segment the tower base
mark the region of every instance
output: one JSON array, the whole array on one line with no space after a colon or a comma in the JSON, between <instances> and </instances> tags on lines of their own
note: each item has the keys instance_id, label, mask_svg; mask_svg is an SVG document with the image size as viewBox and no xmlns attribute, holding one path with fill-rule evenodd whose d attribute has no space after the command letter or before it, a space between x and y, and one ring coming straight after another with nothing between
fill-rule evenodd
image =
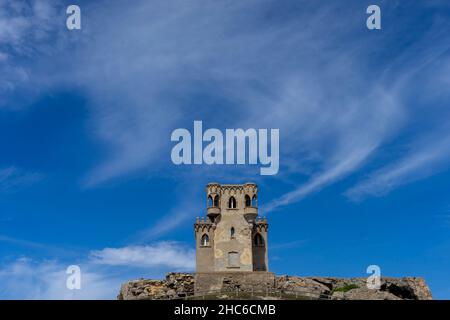
<instances>
[{"instance_id":1,"label":"tower base","mask_svg":"<svg viewBox=\"0 0 450 320\"><path fill-rule=\"evenodd\" d=\"M195 284L194 289L195 293L217 292L234 290L238 289L248 291L260 291L264 292L269 288L275 288L275 276L273 273L264 271L249 271L247 272L217 272L195 273Z\"/></svg>"}]
</instances>

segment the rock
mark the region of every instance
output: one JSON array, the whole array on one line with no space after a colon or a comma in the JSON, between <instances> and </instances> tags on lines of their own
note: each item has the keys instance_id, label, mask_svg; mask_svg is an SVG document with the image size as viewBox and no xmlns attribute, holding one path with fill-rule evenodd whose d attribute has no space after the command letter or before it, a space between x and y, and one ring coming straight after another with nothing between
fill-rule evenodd
<instances>
[{"instance_id":1,"label":"rock","mask_svg":"<svg viewBox=\"0 0 450 320\"><path fill-rule=\"evenodd\" d=\"M330 299L335 300L343 300L345 299L344 292L333 292L330 298Z\"/></svg>"},{"instance_id":2,"label":"rock","mask_svg":"<svg viewBox=\"0 0 450 320\"><path fill-rule=\"evenodd\" d=\"M158 299L172 299L180 296L193 295L194 287L193 275L189 274L177 274L171 273L166 276L166 280L145 280L143 279L130 281L122 285L118 298L121 300L135 300Z\"/></svg>"},{"instance_id":3,"label":"rock","mask_svg":"<svg viewBox=\"0 0 450 320\"><path fill-rule=\"evenodd\" d=\"M304 296L313 299L354 300L432 300L432 295L423 278L412 277L396 278L382 278L380 289L367 289L366 278L351 278L313 277L283 276L272 277L271 281L259 283L266 290L257 290L244 281L241 274L233 274L229 273L220 282L216 298L223 299L230 298L225 292L219 292L225 290L247 292L247 297L250 292L254 299L283 299L296 298ZM123 284L117 297L121 300L172 299L193 296L195 291L195 274L177 273L169 273L164 280L147 280L143 279L133 280Z\"/></svg>"},{"instance_id":4,"label":"rock","mask_svg":"<svg viewBox=\"0 0 450 320\"><path fill-rule=\"evenodd\" d=\"M423 278L411 277L406 277L404 278L384 278L381 286L381 290L390 292L399 297L403 299L416 300L432 300L432 295L430 290L426 284Z\"/></svg>"},{"instance_id":5,"label":"rock","mask_svg":"<svg viewBox=\"0 0 450 320\"><path fill-rule=\"evenodd\" d=\"M166 293L167 297L172 298L176 297L178 296L176 291L173 289L168 289Z\"/></svg>"},{"instance_id":6,"label":"rock","mask_svg":"<svg viewBox=\"0 0 450 320\"><path fill-rule=\"evenodd\" d=\"M364 288L357 288L344 292L334 292L331 299L346 300L402 300L402 299L389 292L370 289Z\"/></svg>"},{"instance_id":7,"label":"rock","mask_svg":"<svg viewBox=\"0 0 450 320\"><path fill-rule=\"evenodd\" d=\"M324 295L328 295L330 292L330 288L322 283L318 282L313 279L308 278L304 278L293 276L284 276L276 278L275 287L276 290L279 290L283 293L294 293L301 294L303 293L309 296L311 295L317 298L319 298Z\"/></svg>"}]
</instances>

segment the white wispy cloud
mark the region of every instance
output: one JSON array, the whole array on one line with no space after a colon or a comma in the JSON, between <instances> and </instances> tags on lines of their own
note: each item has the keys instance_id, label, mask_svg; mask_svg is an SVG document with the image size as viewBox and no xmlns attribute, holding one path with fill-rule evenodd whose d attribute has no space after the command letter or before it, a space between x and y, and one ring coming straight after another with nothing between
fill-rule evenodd
<instances>
[{"instance_id":1,"label":"white wispy cloud","mask_svg":"<svg viewBox=\"0 0 450 320\"><path fill-rule=\"evenodd\" d=\"M170 231L186 223L192 222L195 216L195 212L202 212L203 207L202 209L199 205L201 201L196 201L184 199L183 198L182 202L173 208L167 213L163 215L150 227L144 230L140 231L135 235L134 235L132 240L140 243L144 241L152 240L156 239ZM197 198L201 200L201 197ZM199 216L200 214L196 215Z\"/></svg>"},{"instance_id":2,"label":"white wispy cloud","mask_svg":"<svg viewBox=\"0 0 450 320\"><path fill-rule=\"evenodd\" d=\"M175 270L187 270L191 271L195 269L195 251L192 249L181 243L175 242L159 242L152 245L138 246L131 246L119 248L107 248L100 250L91 252L90 256L92 263L114 266L129 266L142 268L157 267L165 267L172 268Z\"/></svg>"},{"instance_id":3,"label":"white wispy cloud","mask_svg":"<svg viewBox=\"0 0 450 320\"><path fill-rule=\"evenodd\" d=\"M379 169L348 190L344 193L352 200L360 200L367 196L380 196L388 193L398 187L430 176L450 167L450 140L447 130L436 136L430 136L426 139L422 139L421 143L416 143L407 154L395 162Z\"/></svg>"},{"instance_id":4,"label":"white wispy cloud","mask_svg":"<svg viewBox=\"0 0 450 320\"><path fill-rule=\"evenodd\" d=\"M281 129L284 161L318 156L316 165L332 168L337 165L338 158L353 152L359 153L358 147L378 143L398 121L398 106L369 103L374 90L366 90L374 80L359 72L359 66L365 62L360 51L364 45L364 39L351 40L359 49L349 52L338 48L329 50L331 43L348 40L355 23L349 23L336 34L331 35L326 30L338 24L331 7L323 6L312 14L277 22L269 27L263 23L263 17L271 2L251 1L231 4L217 3L200 4L175 2L152 4L140 2L125 9L111 6L101 15L92 20L90 39L91 44L80 49L75 62L77 69L72 74L76 81L85 84L93 109L93 132L108 148L110 156L87 176L86 184L92 186L131 173L170 164L169 159L159 155L169 152L169 140L155 137L168 137L174 128L191 124L195 116L202 118L207 126L250 127L276 127ZM213 98L226 101L228 107L223 109L191 101L198 95L205 94ZM378 120L378 124L360 125L373 117ZM352 142L345 139L358 137L358 141ZM235 25L240 25L240 31L236 32ZM323 24L324 20L329 21L326 28ZM110 41L111 37L122 41Z\"/></svg>"},{"instance_id":5,"label":"white wispy cloud","mask_svg":"<svg viewBox=\"0 0 450 320\"><path fill-rule=\"evenodd\" d=\"M114 37L126 39L125 43L108 41L111 36L102 28L102 34L94 34L98 41L86 51L82 65L89 65L85 82L93 83L89 89L95 98L94 105L102 106L97 111L98 136L111 147L112 157L93 171L87 179L88 186L144 168L162 164L154 156L168 151L169 144L153 137L169 136L170 130L190 122L180 120L177 115L195 113L207 118L207 125L212 126L225 123L230 127L279 127L282 134L282 158L285 163L292 163L292 172L305 165L302 159L316 159L310 165L323 169L313 173L309 183L270 204L267 208L271 209L299 200L304 196L336 181L356 170L401 121L401 105L397 104L395 93L380 87L371 88L374 80L359 72L359 65L364 64L361 52L364 40L354 52L329 48L331 43L339 43L356 26L350 23L338 34L329 34L325 29L337 24L331 8L322 8L314 13L267 28L259 21L267 6L251 2L224 6L217 4L198 7L195 3L172 12L168 4L149 7L142 3L105 22L110 24L133 17L134 25L116 30L112 24L107 30L114 30ZM225 96L231 105L225 110L216 109L213 117L210 110L211 106L193 105L185 98L196 94L199 89L206 87L212 96ZM137 40L130 29L135 30L146 30L144 38L148 41ZM166 230L178 226L177 219L168 220L174 223L162 223ZM243 21L243 16L251 7L254 14ZM239 22L243 32L232 32ZM151 11L152 20L141 14ZM330 21L331 25L323 26L323 20ZM113 17L118 13L111 9ZM142 38L142 34L136 33L136 37Z\"/></svg>"},{"instance_id":6,"label":"white wispy cloud","mask_svg":"<svg viewBox=\"0 0 450 320\"><path fill-rule=\"evenodd\" d=\"M6 44L11 47L14 51L22 53L33 49L31 42L40 38L45 37L46 31L50 30L54 24L52 20L54 17L54 9L50 1L42 1L36 2L22 1L2 0L0 3L0 44Z\"/></svg>"},{"instance_id":7,"label":"white wispy cloud","mask_svg":"<svg viewBox=\"0 0 450 320\"><path fill-rule=\"evenodd\" d=\"M0 242L6 243L10 245L10 248L25 248L33 250L35 252L39 252L44 255L48 255L62 257L71 257L76 256L80 248L69 246L64 246L64 247L52 244L43 243L36 241L14 237L4 234L0 234ZM0 216L0 222L9 222L14 219L7 217L2 220Z\"/></svg>"},{"instance_id":8,"label":"white wispy cloud","mask_svg":"<svg viewBox=\"0 0 450 320\"><path fill-rule=\"evenodd\" d=\"M0 0L0 66L2 73L0 80L0 107L14 109L31 102L46 85L47 80L41 71L36 70L36 65L27 63L31 60L39 63L43 56L54 53L59 46L60 37L54 37L61 32L60 25L60 3L48 0L37 1L15 0ZM17 94L17 91L27 92L27 94Z\"/></svg>"},{"instance_id":9,"label":"white wispy cloud","mask_svg":"<svg viewBox=\"0 0 450 320\"><path fill-rule=\"evenodd\" d=\"M284 250L292 250L292 249L305 246L305 244L307 244L309 240L294 240L296 241L292 241L283 243L278 243L272 244L269 246L269 250L275 250L273 251Z\"/></svg>"},{"instance_id":10,"label":"white wispy cloud","mask_svg":"<svg viewBox=\"0 0 450 320\"><path fill-rule=\"evenodd\" d=\"M136 233L130 240L131 241L138 244L145 243L149 241L153 241L158 238L183 224L190 224L196 216L200 216L205 204L203 200L204 196L204 190L199 190L198 188L194 188L189 184L183 183L179 183L175 188L171 203L173 206L168 211L163 214L159 212L154 212L154 214L159 217L153 222L151 226L144 229Z\"/></svg>"},{"instance_id":11,"label":"white wispy cloud","mask_svg":"<svg viewBox=\"0 0 450 320\"><path fill-rule=\"evenodd\" d=\"M341 162L317 176L313 177L310 181L296 189L287 193L279 198L278 198L263 206L263 212L269 213L281 207L300 200L306 196L321 189L322 188L332 183L353 171L362 163L373 150L374 149L361 149L359 153L350 154Z\"/></svg>"},{"instance_id":12,"label":"white wispy cloud","mask_svg":"<svg viewBox=\"0 0 450 320\"><path fill-rule=\"evenodd\" d=\"M450 227L450 213L446 215L445 218L445 222L446 226Z\"/></svg>"},{"instance_id":13,"label":"white wispy cloud","mask_svg":"<svg viewBox=\"0 0 450 320\"><path fill-rule=\"evenodd\" d=\"M92 270L89 266L81 265L81 290L69 290L66 285L67 277L66 270L69 265L55 260L39 261L23 257L14 261L0 265L0 299L39 299L52 300L91 299L114 299L117 294L123 279L118 278L113 274L106 274L98 270Z\"/></svg>"},{"instance_id":14,"label":"white wispy cloud","mask_svg":"<svg viewBox=\"0 0 450 320\"><path fill-rule=\"evenodd\" d=\"M31 248L36 249L42 249L47 250L51 248L51 247L40 243L21 239L16 238L0 234L0 242L5 242L17 245Z\"/></svg>"},{"instance_id":15,"label":"white wispy cloud","mask_svg":"<svg viewBox=\"0 0 450 320\"><path fill-rule=\"evenodd\" d=\"M309 180L292 191L270 202L264 209L269 212L302 199L306 196L319 190L356 172L376 154L381 152L379 147L389 142L404 131L411 130L410 123L417 122L417 114L426 111L433 122L430 126L417 129L429 138L424 143L423 138L416 138L415 145L418 150L414 150L403 159L399 159L376 172L366 181L357 185L345 194L354 199L363 195L386 194L395 187L427 177L446 168L450 158L448 150L448 130L441 125L447 126L448 108L441 106L443 98L446 102L450 97L446 88L449 79L447 71L450 64L448 56L449 45L445 43L430 47L434 37L443 35L436 26L436 32L430 37L430 33L414 42L411 49L399 55L398 64L391 64L382 69L383 82L378 84L361 81L373 90L365 98L363 94L358 96L347 95L347 98L354 99L341 110L334 103L330 106L344 112L339 115L327 109L323 104L313 114L325 114L336 118L331 121L325 121L320 134L306 135L310 141L318 138L328 138L327 148L334 151L329 159L322 161L323 169L313 174ZM411 106L411 101L417 92L421 92L421 100L417 106ZM325 132L337 125L335 137L330 139ZM336 149L330 144L331 139L339 145ZM353 103L358 103L358 108L352 108ZM351 109L350 117L344 113ZM290 144L289 147L297 147L298 144ZM341 137L348 143L342 143ZM301 141L303 146L309 143ZM314 141L314 149L318 146ZM426 124L428 119L423 119ZM326 151L319 154L325 155Z\"/></svg>"},{"instance_id":16,"label":"white wispy cloud","mask_svg":"<svg viewBox=\"0 0 450 320\"><path fill-rule=\"evenodd\" d=\"M38 79L38 91L63 85L79 89L87 98L90 111L89 127L93 138L102 142L105 155L83 180L86 186L96 186L116 178L144 172L150 175L164 174L160 169L170 166L170 133L174 128L190 126L193 120L203 120L207 127L280 128L281 160L280 180L297 173L305 178L291 191L265 206L269 211L281 208L357 172L409 125L419 110L407 104L420 89L428 96L445 96L444 90L448 85L448 66L436 69L436 61L443 62L448 48L447 21L438 19L427 31L408 42L410 46L398 51L389 51L390 59L374 66L372 58L374 49L386 55L382 48L375 48L372 35L360 33L361 21L354 18L355 12L360 12L360 6L350 4L336 16L338 4L302 2L303 9L292 16L267 22L267 13L274 9L272 1L250 1L241 2L210 2L206 3L181 1L159 2L135 1L132 6L85 4L82 9L83 29L78 33L50 24L40 31L42 37L37 37L29 26L16 29L20 36L4 31L3 42L15 44L17 53L26 45L17 39L28 39L26 48L33 48L33 65L26 67L7 53L6 63L25 79ZM168 231L190 214L182 212L174 223L168 218L158 225ZM27 11L41 17L31 21L47 20L53 10L40 10L34 7ZM443 119L448 116L448 111L431 104L427 112ZM186 181L201 179L205 169L199 168L191 176L179 177ZM17 87L17 76L12 71L3 79ZM383 31L380 35L388 44L395 41L391 34ZM2 17L4 21L19 15L17 10ZM72 38L78 38L83 45L72 46ZM215 168L215 177L226 171L222 168ZM47 43L58 44L53 50ZM84 10L94 5L96 10ZM188 202L187 196L179 202Z\"/></svg>"},{"instance_id":17,"label":"white wispy cloud","mask_svg":"<svg viewBox=\"0 0 450 320\"><path fill-rule=\"evenodd\" d=\"M11 261L1 261L0 266L0 299L115 299L120 289L121 284L127 281L149 275L151 270L155 270L154 274L177 271L191 271L195 269L195 251L184 243L169 241L162 241L140 246L128 246L90 251L87 255L79 255L78 259L71 258L71 262L59 258L43 259L34 259L26 257L20 257ZM65 270L71 265L76 265L80 267L81 273L81 290L69 290L66 285L68 275ZM18 244L37 249L48 247L38 243L23 241L1 236L0 241L13 241Z\"/></svg>"},{"instance_id":18,"label":"white wispy cloud","mask_svg":"<svg viewBox=\"0 0 450 320\"><path fill-rule=\"evenodd\" d=\"M0 192L13 192L18 190L22 188L30 186L38 182L43 179L43 175L39 173L29 172L23 170L13 166L8 167L0 168Z\"/></svg>"}]
</instances>

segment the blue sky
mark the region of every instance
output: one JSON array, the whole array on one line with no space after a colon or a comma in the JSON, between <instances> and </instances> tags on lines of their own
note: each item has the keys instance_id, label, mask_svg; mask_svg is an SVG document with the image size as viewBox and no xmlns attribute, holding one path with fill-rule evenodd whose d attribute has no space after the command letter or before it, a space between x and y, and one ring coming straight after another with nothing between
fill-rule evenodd
<instances>
[{"instance_id":1,"label":"blue sky","mask_svg":"<svg viewBox=\"0 0 450 320\"><path fill-rule=\"evenodd\" d=\"M82 29L70 31L65 28L67 1L0 1L0 294L0 299L115 298L123 281L143 277L161 277L168 271L191 271L194 267L193 221L205 211L204 186L209 182L237 183L258 182L260 213L269 217L269 268L277 274L364 277L367 265L378 264L384 276L424 276L435 298L450 299L450 173L449 169L450 151L450 6L447 1L299 1L132 1L80 1ZM170 160L170 133L177 128L192 129L194 119L203 121L204 128L280 128L280 170L276 176L261 176L256 166L176 166ZM75 264L82 268L82 290L66 290L66 267ZM381 6L382 30L366 29L366 7L372 3Z\"/></svg>"}]
</instances>

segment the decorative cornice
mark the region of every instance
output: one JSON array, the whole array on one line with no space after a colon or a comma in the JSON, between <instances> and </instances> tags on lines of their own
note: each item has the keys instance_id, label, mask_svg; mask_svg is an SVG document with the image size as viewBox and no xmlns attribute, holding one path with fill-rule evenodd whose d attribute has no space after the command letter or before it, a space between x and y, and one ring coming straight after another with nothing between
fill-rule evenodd
<instances>
[{"instance_id":1,"label":"decorative cornice","mask_svg":"<svg viewBox=\"0 0 450 320\"><path fill-rule=\"evenodd\" d=\"M206 190L208 194L241 194L245 193L256 194L257 192L257 186L255 183L235 184L221 184L217 183L213 182L215 183L210 183L206 186Z\"/></svg>"}]
</instances>

